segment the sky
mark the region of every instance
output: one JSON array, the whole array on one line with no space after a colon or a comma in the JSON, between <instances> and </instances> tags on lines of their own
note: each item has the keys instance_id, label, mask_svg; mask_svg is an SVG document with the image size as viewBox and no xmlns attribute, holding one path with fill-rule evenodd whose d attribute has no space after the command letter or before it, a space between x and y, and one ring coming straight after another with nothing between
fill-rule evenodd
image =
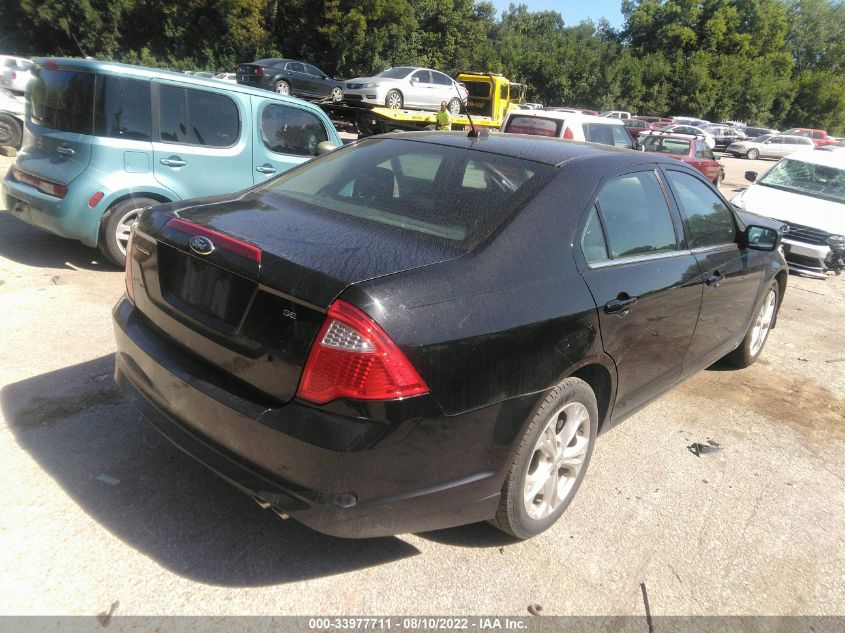
<instances>
[{"instance_id":1,"label":"sky","mask_svg":"<svg viewBox=\"0 0 845 633\"><path fill-rule=\"evenodd\" d=\"M596 22L602 17L606 18L614 28L620 28L624 22L621 12L622 0L492 0L497 10L497 16L501 17L502 11L507 9L510 3L517 4L521 3L526 5L529 11L555 10L563 15L564 21L567 26L573 26L588 18Z\"/></svg>"}]
</instances>

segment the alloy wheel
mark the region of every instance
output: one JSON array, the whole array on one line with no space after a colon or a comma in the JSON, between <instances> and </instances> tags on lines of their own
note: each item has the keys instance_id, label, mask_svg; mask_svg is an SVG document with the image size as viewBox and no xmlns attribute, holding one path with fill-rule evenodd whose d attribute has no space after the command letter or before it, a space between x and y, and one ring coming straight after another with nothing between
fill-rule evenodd
<instances>
[{"instance_id":1,"label":"alloy wheel","mask_svg":"<svg viewBox=\"0 0 845 633\"><path fill-rule=\"evenodd\" d=\"M566 499L573 487L584 464L590 444L590 416L586 407L579 402L569 402L550 417L545 427L538 437L529 464L523 489L523 503L526 512L531 519L540 520L552 514Z\"/></svg>"},{"instance_id":2,"label":"alloy wheel","mask_svg":"<svg viewBox=\"0 0 845 633\"><path fill-rule=\"evenodd\" d=\"M760 351L767 338L774 317L776 306L776 292L771 288L766 295L754 322L752 329L751 341L749 350L752 357L756 356Z\"/></svg>"}]
</instances>

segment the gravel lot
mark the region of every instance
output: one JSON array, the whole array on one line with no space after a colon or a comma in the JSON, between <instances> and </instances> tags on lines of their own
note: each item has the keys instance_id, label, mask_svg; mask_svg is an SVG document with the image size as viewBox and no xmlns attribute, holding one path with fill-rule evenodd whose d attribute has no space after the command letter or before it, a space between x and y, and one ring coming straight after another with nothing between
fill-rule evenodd
<instances>
[{"instance_id":1,"label":"gravel lot","mask_svg":"<svg viewBox=\"0 0 845 633\"><path fill-rule=\"evenodd\" d=\"M485 524L414 535L358 541L329 538L264 511L161 439L122 398L113 383L113 344L110 310L123 291L122 273L104 262L96 251L39 231L0 213L0 506L0 614L151 614L527 614L528 604L541 604L545 614L644 615L641 583L646 586L652 615L719 614L845 614L845 278L791 278L780 319L758 364L744 371L707 369L599 440L589 472L573 505L555 528L528 542L513 543ZM774 163L725 158L727 195L743 183L743 171ZM724 447L715 457L699 458L686 449L689 443L712 438ZM0 157L0 174L12 162Z\"/></svg>"}]
</instances>

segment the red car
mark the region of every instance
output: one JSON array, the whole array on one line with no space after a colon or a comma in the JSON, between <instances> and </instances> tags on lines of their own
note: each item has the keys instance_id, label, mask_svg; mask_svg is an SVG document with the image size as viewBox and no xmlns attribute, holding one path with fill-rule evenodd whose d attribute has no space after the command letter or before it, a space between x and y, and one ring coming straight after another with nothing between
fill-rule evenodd
<instances>
[{"instance_id":1,"label":"red car","mask_svg":"<svg viewBox=\"0 0 845 633\"><path fill-rule=\"evenodd\" d=\"M790 135L806 137L811 139L817 148L829 145L836 145L837 141L829 136L827 131L817 129L801 128L792 128L781 133L784 135Z\"/></svg>"},{"instance_id":2,"label":"red car","mask_svg":"<svg viewBox=\"0 0 845 633\"><path fill-rule=\"evenodd\" d=\"M641 147L647 152L654 152L663 154L682 161L703 173L707 179L717 186L724 180L724 168L703 140L692 138L686 135L665 134L645 136L639 139Z\"/></svg>"},{"instance_id":3,"label":"red car","mask_svg":"<svg viewBox=\"0 0 845 633\"><path fill-rule=\"evenodd\" d=\"M632 118L624 121L624 127L626 128L633 138L635 138L643 131L650 129L650 123L642 119Z\"/></svg>"}]
</instances>

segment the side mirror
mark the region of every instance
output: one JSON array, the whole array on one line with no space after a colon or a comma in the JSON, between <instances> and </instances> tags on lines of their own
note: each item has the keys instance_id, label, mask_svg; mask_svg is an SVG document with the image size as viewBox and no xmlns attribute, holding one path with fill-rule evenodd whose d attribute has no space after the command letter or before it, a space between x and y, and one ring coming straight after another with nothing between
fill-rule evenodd
<instances>
[{"instance_id":1,"label":"side mirror","mask_svg":"<svg viewBox=\"0 0 845 633\"><path fill-rule=\"evenodd\" d=\"M748 181L752 183L756 182L758 175L759 174L755 171L746 171L744 175L744 178Z\"/></svg>"},{"instance_id":2,"label":"side mirror","mask_svg":"<svg viewBox=\"0 0 845 633\"><path fill-rule=\"evenodd\" d=\"M772 251L776 249L781 239L781 235L777 230L767 227L755 225L748 225L744 234L746 245L753 250L766 251Z\"/></svg>"},{"instance_id":3,"label":"side mirror","mask_svg":"<svg viewBox=\"0 0 845 633\"><path fill-rule=\"evenodd\" d=\"M332 151L338 147L332 141L321 141L317 146L317 156L321 155L326 154Z\"/></svg>"}]
</instances>

